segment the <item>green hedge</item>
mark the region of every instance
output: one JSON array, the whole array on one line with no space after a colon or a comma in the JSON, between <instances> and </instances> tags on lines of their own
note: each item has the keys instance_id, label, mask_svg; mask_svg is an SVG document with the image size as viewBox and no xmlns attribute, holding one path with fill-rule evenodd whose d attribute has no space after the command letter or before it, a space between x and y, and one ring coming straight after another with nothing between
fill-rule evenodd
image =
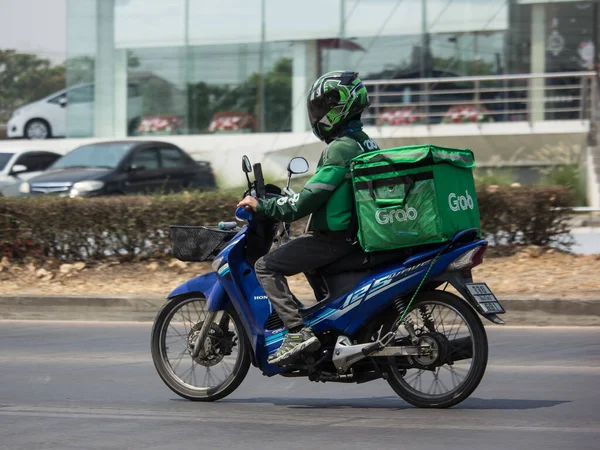
<instances>
[{"instance_id":1,"label":"green hedge","mask_svg":"<svg viewBox=\"0 0 600 450\"><path fill-rule=\"evenodd\" d=\"M79 199L61 198L0 199L0 252L7 253L15 259L22 259L27 256L42 258L54 258L65 261L98 260L117 257L123 260L148 257L161 257L170 251L169 225L204 225L215 224L222 220L233 220L237 200L229 194L206 193L144 197L140 196Z\"/></svg>"},{"instance_id":2,"label":"green hedge","mask_svg":"<svg viewBox=\"0 0 600 450\"><path fill-rule=\"evenodd\" d=\"M570 208L574 203L574 196L572 190L563 186L478 186L477 191L480 212L482 229L487 238L497 244L523 244L547 247L553 245L563 248L569 248L572 244L572 237L569 233L569 226Z\"/></svg>"},{"instance_id":3,"label":"green hedge","mask_svg":"<svg viewBox=\"0 0 600 450\"><path fill-rule=\"evenodd\" d=\"M51 258L67 262L113 258L124 260L167 256L170 250L169 225L215 225L220 221L232 220L238 198L230 193L196 193L162 196L142 197L138 196L79 199L62 198L0 199L0 253L18 261L30 257L41 259ZM484 233L497 242L511 244L520 243L546 246L559 241L568 246L566 239L568 210L556 210L572 204L572 195L566 187L513 187L477 188Z\"/></svg>"}]
</instances>

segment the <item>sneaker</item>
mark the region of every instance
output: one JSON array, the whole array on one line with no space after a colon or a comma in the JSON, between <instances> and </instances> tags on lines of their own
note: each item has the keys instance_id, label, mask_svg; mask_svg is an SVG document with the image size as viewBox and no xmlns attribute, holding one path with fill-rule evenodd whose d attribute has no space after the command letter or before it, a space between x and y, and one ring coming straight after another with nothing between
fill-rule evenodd
<instances>
[{"instance_id":1,"label":"sneaker","mask_svg":"<svg viewBox=\"0 0 600 450\"><path fill-rule=\"evenodd\" d=\"M296 333L288 332L277 352L269 356L268 361L270 364L277 365L283 365L288 362L294 357L304 352L310 352L318 350L321 344L310 328L306 327Z\"/></svg>"}]
</instances>

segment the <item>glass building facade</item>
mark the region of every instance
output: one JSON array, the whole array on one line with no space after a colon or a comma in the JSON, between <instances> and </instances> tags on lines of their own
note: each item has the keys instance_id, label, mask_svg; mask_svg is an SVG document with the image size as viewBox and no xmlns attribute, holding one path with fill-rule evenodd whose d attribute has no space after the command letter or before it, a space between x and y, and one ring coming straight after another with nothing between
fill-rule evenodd
<instances>
[{"instance_id":1,"label":"glass building facade","mask_svg":"<svg viewBox=\"0 0 600 450\"><path fill-rule=\"evenodd\" d=\"M309 129L305 109L305 96L317 75L334 69L353 69L365 80L385 80L447 76L493 75L593 70L598 60L598 1L480 0L306 0L299 2L276 0L221 0L215 3L204 0L67 0L67 32L68 136L116 137L151 134L183 134L304 131Z\"/></svg>"}]
</instances>

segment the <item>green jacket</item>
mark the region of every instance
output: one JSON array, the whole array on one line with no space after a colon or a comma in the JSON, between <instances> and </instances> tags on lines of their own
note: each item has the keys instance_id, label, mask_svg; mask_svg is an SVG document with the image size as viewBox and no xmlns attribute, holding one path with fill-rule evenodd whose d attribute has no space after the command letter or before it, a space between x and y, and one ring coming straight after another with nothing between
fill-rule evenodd
<instances>
[{"instance_id":1,"label":"green jacket","mask_svg":"<svg viewBox=\"0 0 600 450\"><path fill-rule=\"evenodd\" d=\"M329 230L334 231L342 231L347 230L350 222L354 198L350 170L350 163L353 158L365 152L379 149L376 143L359 127L357 131L353 131L331 142L322 153L314 176L309 180L301 191L293 196L289 197L262 199L258 202L257 212L263 215L280 221L291 222L313 213L310 223L310 230L321 231Z\"/></svg>"}]
</instances>

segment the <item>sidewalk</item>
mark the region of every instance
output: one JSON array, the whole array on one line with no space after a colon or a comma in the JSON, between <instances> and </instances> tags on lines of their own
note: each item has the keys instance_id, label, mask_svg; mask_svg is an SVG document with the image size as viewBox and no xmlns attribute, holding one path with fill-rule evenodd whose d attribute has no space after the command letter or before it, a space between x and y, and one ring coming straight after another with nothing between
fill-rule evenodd
<instances>
[{"instance_id":1,"label":"sidewalk","mask_svg":"<svg viewBox=\"0 0 600 450\"><path fill-rule=\"evenodd\" d=\"M139 296L91 295L69 296L46 296L22 294L24 295L0 295L0 320L76 320L99 321L152 321L165 299L157 295ZM600 326L600 298L592 299L529 298L517 296L499 296L500 301L507 311L502 317L508 325L532 325L537 326L560 325L583 326ZM485 325L490 323L484 320Z\"/></svg>"}]
</instances>

